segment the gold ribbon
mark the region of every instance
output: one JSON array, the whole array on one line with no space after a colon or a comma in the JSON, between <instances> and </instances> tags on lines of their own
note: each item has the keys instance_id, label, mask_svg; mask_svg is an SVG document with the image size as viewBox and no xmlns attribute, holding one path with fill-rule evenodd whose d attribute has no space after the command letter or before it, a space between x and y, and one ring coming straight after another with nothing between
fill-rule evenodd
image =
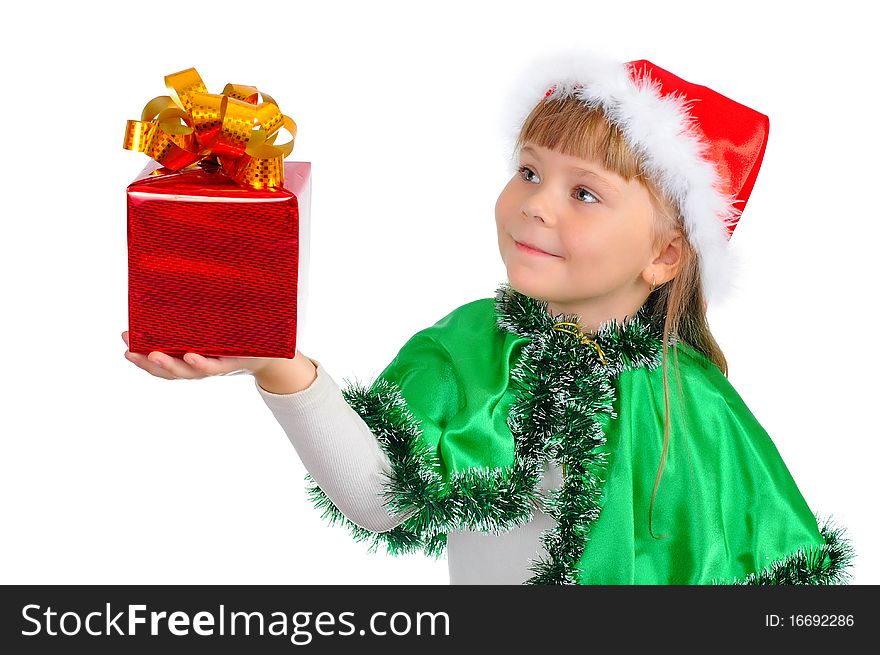
<instances>
[{"instance_id":1,"label":"gold ribbon","mask_svg":"<svg viewBox=\"0 0 880 655\"><path fill-rule=\"evenodd\" d=\"M290 117L283 115L272 97L252 86L227 84L221 94L209 94L205 85L194 67L164 77L170 95L153 98L144 107L140 121L127 120L123 148L145 153L168 169L179 170L203 160L215 158L226 174L240 184L259 189L283 186L284 177L283 159L293 150L297 127ZM290 141L281 145L274 143L282 126L292 135ZM264 102L257 103L260 94Z\"/></svg>"},{"instance_id":2,"label":"gold ribbon","mask_svg":"<svg viewBox=\"0 0 880 655\"><path fill-rule=\"evenodd\" d=\"M584 334L578 324L570 322L558 322L553 325L553 329L575 335L579 338L581 344L590 344L595 348L599 355L601 361L603 365L607 366L608 364L603 352L599 345L595 340L591 339ZM560 326L566 326L574 329L568 329Z\"/></svg>"}]
</instances>

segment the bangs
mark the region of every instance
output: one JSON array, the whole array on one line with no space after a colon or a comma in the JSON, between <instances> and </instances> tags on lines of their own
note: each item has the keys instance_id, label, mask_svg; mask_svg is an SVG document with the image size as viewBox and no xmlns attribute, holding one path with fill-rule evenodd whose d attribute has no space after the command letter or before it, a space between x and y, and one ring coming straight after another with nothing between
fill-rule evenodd
<instances>
[{"instance_id":1,"label":"bangs","mask_svg":"<svg viewBox=\"0 0 880 655\"><path fill-rule=\"evenodd\" d=\"M625 141L622 131L616 126L609 122L600 108L593 109L585 106L578 98L569 97L562 99L544 100L535 107L526 119L516 140L515 147L517 152L528 143L555 150L567 155L594 161L628 181L643 174L642 162Z\"/></svg>"}]
</instances>

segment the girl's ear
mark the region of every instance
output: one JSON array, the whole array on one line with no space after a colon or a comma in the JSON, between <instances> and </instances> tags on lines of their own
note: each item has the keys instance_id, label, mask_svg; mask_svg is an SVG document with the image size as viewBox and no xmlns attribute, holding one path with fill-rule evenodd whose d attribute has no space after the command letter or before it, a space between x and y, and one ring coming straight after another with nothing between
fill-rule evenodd
<instances>
[{"instance_id":1,"label":"girl's ear","mask_svg":"<svg viewBox=\"0 0 880 655\"><path fill-rule=\"evenodd\" d=\"M657 282L670 280L677 274L681 264L683 243L683 236L677 231L672 237L665 242L652 263L652 269L648 274L649 277L656 274Z\"/></svg>"},{"instance_id":2,"label":"girl's ear","mask_svg":"<svg viewBox=\"0 0 880 655\"><path fill-rule=\"evenodd\" d=\"M669 242L665 251L664 252L667 258L667 261L677 267L679 266L682 257L683 237L679 232Z\"/></svg>"}]
</instances>

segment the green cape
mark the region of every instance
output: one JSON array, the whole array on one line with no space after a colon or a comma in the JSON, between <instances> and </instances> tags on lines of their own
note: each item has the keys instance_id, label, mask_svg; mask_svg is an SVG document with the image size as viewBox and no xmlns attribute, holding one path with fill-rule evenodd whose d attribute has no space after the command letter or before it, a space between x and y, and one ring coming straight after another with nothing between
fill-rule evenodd
<instances>
[{"instance_id":1,"label":"green cape","mask_svg":"<svg viewBox=\"0 0 880 655\"><path fill-rule=\"evenodd\" d=\"M649 507L662 451L665 413L662 358L662 329L648 321L645 305L623 326L612 320L601 326L591 343L562 329L557 321L578 321L576 316L549 316L546 305L501 284L494 297L467 303L412 337L371 385L346 382L342 394L375 434L394 467L386 489L386 504L391 512L409 512L406 521L388 532L372 533L346 519L308 474L310 498L331 522L345 524L356 539L370 542L373 552L381 542L391 555L419 551L437 557L444 553L448 531L462 529L499 533L528 522L539 503L555 520L555 528L541 536L550 558L532 562L530 584L843 584L849 581L853 550L841 529L813 514L772 441L722 372L700 352L673 336L668 344L670 443L649 526ZM567 469L562 487L543 498L537 488L547 458ZM673 346L677 346L678 387Z\"/></svg>"}]
</instances>

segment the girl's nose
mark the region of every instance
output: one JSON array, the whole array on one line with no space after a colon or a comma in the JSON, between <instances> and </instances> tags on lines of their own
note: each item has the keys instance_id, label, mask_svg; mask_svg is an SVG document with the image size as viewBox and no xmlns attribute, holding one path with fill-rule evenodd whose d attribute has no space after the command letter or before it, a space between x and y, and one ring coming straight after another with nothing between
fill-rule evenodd
<instances>
[{"instance_id":1,"label":"girl's nose","mask_svg":"<svg viewBox=\"0 0 880 655\"><path fill-rule=\"evenodd\" d=\"M544 184L537 187L531 188L521 202L521 212L523 217L529 220L533 220L537 219L546 224L551 224L555 223L554 214L555 210L554 206L553 191L549 185Z\"/></svg>"},{"instance_id":2,"label":"girl's nose","mask_svg":"<svg viewBox=\"0 0 880 655\"><path fill-rule=\"evenodd\" d=\"M542 201L533 196L523 202L522 207L522 216L528 220L538 220L544 223L550 223L551 214L548 208L548 203Z\"/></svg>"}]
</instances>

